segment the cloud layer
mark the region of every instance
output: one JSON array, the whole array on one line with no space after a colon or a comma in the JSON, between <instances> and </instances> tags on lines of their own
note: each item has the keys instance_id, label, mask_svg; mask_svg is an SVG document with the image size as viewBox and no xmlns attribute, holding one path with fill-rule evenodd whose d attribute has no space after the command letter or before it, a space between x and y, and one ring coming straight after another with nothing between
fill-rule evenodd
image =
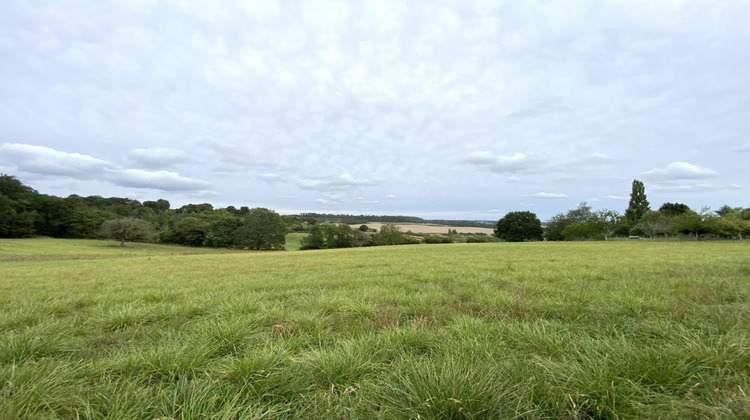
<instances>
[{"instance_id":1,"label":"cloud layer","mask_svg":"<svg viewBox=\"0 0 750 420\"><path fill-rule=\"evenodd\" d=\"M11 168L15 167L16 172L47 176L64 177L85 181L104 181L117 186L160 190L165 192L176 191L198 191L207 189L210 185L207 181L182 176L177 173L162 170L154 171L121 168L109 162L86 155L75 153L67 153L47 147L12 143L7 143L0 146L0 162Z\"/></svg>"},{"instance_id":2,"label":"cloud layer","mask_svg":"<svg viewBox=\"0 0 750 420\"><path fill-rule=\"evenodd\" d=\"M750 205L741 193L750 176L747 160L750 126L750 49L725 47L750 45L750 3L743 0L710 1L690 0L645 2L582 0L566 2L365 1L313 0L300 3L271 0L259 2L234 1L92 2L0 3L0 171L12 173L45 193L156 196L160 194L178 204L210 198L216 205L266 206L280 210L391 213L494 219L509 211L531 206L543 219L592 198L623 210L624 202L609 197L627 197L632 179L644 179L651 203L683 201L695 208L705 205Z\"/></svg>"}]
</instances>

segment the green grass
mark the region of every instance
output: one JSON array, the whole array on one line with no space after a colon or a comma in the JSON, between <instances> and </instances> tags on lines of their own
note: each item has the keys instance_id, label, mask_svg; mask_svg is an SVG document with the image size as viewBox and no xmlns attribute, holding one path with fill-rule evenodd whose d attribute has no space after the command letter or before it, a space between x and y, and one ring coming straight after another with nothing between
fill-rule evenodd
<instances>
[{"instance_id":1,"label":"green grass","mask_svg":"<svg viewBox=\"0 0 750 420\"><path fill-rule=\"evenodd\" d=\"M235 418L460 419L497 418L750 418L750 242L500 243L386 247L298 252L234 252L140 244L122 250L108 241L0 240L0 418Z\"/></svg>"},{"instance_id":2,"label":"green grass","mask_svg":"<svg viewBox=\"0 0 750 420\"><path fill-rule=\"evenodd\" d=\"M309 235L306 233L287 233L286 238L285 249L291 251L296 251L300 249L302 241L302 239Z\"/></svg>"}]
</instances>

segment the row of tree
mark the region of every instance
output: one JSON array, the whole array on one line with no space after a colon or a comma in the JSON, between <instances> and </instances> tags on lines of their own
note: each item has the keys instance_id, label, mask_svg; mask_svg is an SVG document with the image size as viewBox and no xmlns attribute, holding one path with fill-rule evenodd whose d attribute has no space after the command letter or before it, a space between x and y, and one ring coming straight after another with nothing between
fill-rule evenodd
<instances>
[{"instance_id":1,"label":"row of tree","mask_svg":"<svg viewBox=\"0 0 750 420\"><path fill-rule=\"evenodd\" d=\"M421 241L411 236L405 235L398 226L391 224L383 224L379 232L369 228L365 225L361 225L359 229L355 230L346 224L338 224L328 223L326 224L316 224L311 227L309 235L303 239L301 246L301 250L314 249L323 249L357 247L392 245L415 244Z\"/></svg>"},{"instance_id":2,"label":"row of tree","mask_svg":"<svg viewBox=\"0 0 750 420\"><path fill-rule=\"evenodd\" d=\"M143 202L125 198L84 197L73 195L63 198L42 194L23 184L12 176L0 175L0 237L10 238L15 237L45 236L61 238L86 238L111 237L122 241L140 239L193 246L229 247L251 249L281 249L284 245L286 232L305 231L317 221L294 216L283 216L265 208L231 207L216 209L210 204L189 204L172 210L168 201L163 199Z\"/></svg>"},{"instance_id":3,"label":"row of tree","mask_svg":"<svg viewBox=\"0 0 750 420\"><path fill-rule=\"evenodd\" d=\"M628 207L623 214L607 209L595 211L586 203L581 203L578 207L553 216L544 227L533 212L511 212L504 216L498 223L495 234L502 239L509 241L548 240L552 241L575 240L606 240L613 236L648 237L686 236L697 240L703 235L710 235L716 237L743 239L743 235L750 234L750 208L724 206L714 212L707 208L695 211L683 203L665 203L656 210L652 210L646 196L644 183L634 179Z\"/></svg>"},{"instance_id":4,"label":"row of tree","mask_svg":"<svg viewBox=\"0 0 750 420\"><path fill-rule=\"evenodd\" d=\"M27 237L37 235L64 238L92 238L104 236L125 240L140 238L183 245L259 249L283 249L285 234L289 232L311 232L301 245L306 249L316 249L418 243L414 236L404 234L394 225L384 225L380 232L374 232L365 226L358 230L351 229L348 223L319 223L330 217L347 222L373 216L326 215L310 213L297 216L282 216L268 209L230 206L218 209L207 203L186 205L172 210L170 203L163 199L141 202L127 198L71 195L65 198L41 194L9 175L0 175L0 237ZM683 235L698 238L702 235L742 238L750 232L750 208L733 208L725 206L714 212L703 209L697 212L680 203L666 203L656 210L651 210L642 181L634 180L629 205L623 215L613 210L594 210L586 203L552 217L544 227L535 214L528 212L511 212L497 222L495 234L498 238L509 241L538 240L605 240L613 236L639 235L648 237ZM421 239L426 243L444 243L456 240L455 231L446 235L433 235ZM383 216L378 219L401 220L412 222L425 220L411 217ZM460 237L462 241L474 242L487 241L487 237Z\"/></svg>"}]
</instances>

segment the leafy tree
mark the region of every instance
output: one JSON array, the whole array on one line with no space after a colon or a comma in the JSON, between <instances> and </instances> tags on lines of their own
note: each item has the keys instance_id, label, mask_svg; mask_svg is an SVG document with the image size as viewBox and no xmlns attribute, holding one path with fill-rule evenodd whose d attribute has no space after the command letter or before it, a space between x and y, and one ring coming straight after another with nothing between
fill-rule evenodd
<instances>
[{"instance_id":1,"label":"leafy tree","mask_svg":"<svg viewBox=\"0 0 750 420\"><path fill-rule=\"evenodd\" d=\"M406 236L401 231L400 227L394 224L385 224L381 226L381 227L379 232L375 235L374 241L375 245L399 245L404 244L408 242Z\"/></svg>"},{"instance_id":2,"label":"leafy tree","mask_svg":"<svg viewBox=\"0 0 750 420\"><path fill-rule=\"evenodd\" d=\"M183 206L176 210L177 213L202 213L209 212L213 211L213 206L209 203L203 203L199 204L188 204Z\"/></svg>"},{"instance_id":3,"label":"leafy tree","mask_svg":"<svg viewBox=\"0 0 750 420\"><path fill-rule=\"evenodd\" d=\"M668 234L672 228L669 217L662 213L657 211L649 211L641 217L639 222L634 226L633 231L635 233L641 233L650 238L660 234Z\"/></svg>"},{"instance_id":4,"label":"leafy tree","mask_svg":"<svg viewBox=\"0 0 750 420\"><path fill-rule=\"evenodd\" d=\"M719 216L724 216L727 214L728 214L733 211L733 208L731 206L724 204L726 205L721 206L718 210L715 211L715 214Z\"/></svg>"},{"instance_id":5,"label":"leafy tree","mask_svg":"<svg viewBox=\"0 0 750 420\"><path fill-rule=\"evenodd\" d=\"M322 227L316 223L310 228L310 232L307 237L303 238L300 249L302 250L315 249L322 249L326 247L325 238Z\"/></svg>"},{"instance_id":6,"label":"leafy tree","mask_svg":"<svg viewBox=\"0 0 750 420\"><path fill-rule=\"evenodd\" d=\"M364 232L369 232L369 228L366 224L362 224L358 229L359 231Z\"/></svg>"},{"instance_id":7,"label":"leafy tree","mask_svg":"<svg viewBox=\"0 0 750 420\"><path fill-rule=\"evenodd\" d=\"M323 231L325 239L326 248L348 248L354 246L354 232L348 224L325 224L323 227Z\"/></svg>"},{"instance_id":8,"label":"leafy tree","mask_svg":"<svg viewBox=\"0 0 750 420\"><path fill-rule=\"evenodd\" d=\"M359 230L354 230L354 240L353 247L366 247L375 245L374 240L374 235L370 233L368 228L368 231L366 232Z\"/></svg>"},{"instance_id":9,"label":"leafy tree","mask_svg":"<svg viewBox=\"0 0 750 420\"><path fill-rule=\"evenodd\" d=\"M534 212L524 211L517 211L508 213L498 221L495 233L496 236L509 242L518 242L532 240L542 240L543 230L540 221Z\"/></svg>"},{"instance_id":10,"label":"leafy tree","mask_svg":"<svg viewBox=\"0 0 750 420\"><path fill-rule=\"evenodd\" d=\"M558 214L552 217L548 222L545 231L545 237L547 240L560 241L568 239L563 232L567 226L573 223L584 223L592 216L591 207L585 202L581 202L577 208L569 210L564 214Z\"/></svg>"},{"instance_id":11,"label":"leafy tree","mask_svg":"<svg viewBox=\"0 0 750 420\"><path fill-rule=\"evenodd\" d=\"M592 222L588 221L586 222L577 222L567 225L563 231L563 236L569 240L575 240L598 239L603 237L600 226Z\"/></svg>"},{"instance_id":12,"label":"leafy tree","mask_svg":"<svg viewBox=\"0 0 750 420\"><path fill-rule=\"evenodd\" d=\"M120 246L124 248L126 239L127 240L141 239L149 235L151 231L151 226L147 221L130 217L118 219L109 220L102 223L100 232L103 237L120 240Z\"/></svg>"},{"instance_id":13,"label":"leafy tree","mask_svg":"<svg viewBox=\"0 0 750 420\"><path fill-rule=\"evenodd\" d=\"M614 210L603 209L594 213L590 218L590 222L594 223L598 226L600 234L607 240L615 233L619 224L621 223L622 217L618 212Z\"/></svg>"},{"instance_id":14,"label":"leafy tree","mask_svg":"<svg viewBox=\"0 0 750 420\"><path fill-rule=\"evenodd\" d=\"M166 211L170 209L170 204L168 200L163 199L159 199L155 201L147 201L143 202L143 206L149 208L153 209L157 213Z\"/></svg>"},{"instance_id":15,"label":"leafy tree","mask_svg":"<svg viewBox=\"0 0 750 420\"><path fill-rule=\"evenodd\" d=\"M722 217L718 218L717 223L719 229L723 233L731 235L736 235L741 241L743 238L743 233L750 232L750 211L743 211L740 209L733 209L729 212L724 214ZM749 216L746 219L745 215Z\"/></svg>"},{"instance_id":16,"label":"leafy tree","mask_svg":"<svg viewBox=\"0 0 750 420\"><path fill-rule=\"evenodd\" d=\"M7 175L0 175L0 237L24 237L33 236L35 232L35 226L34 224L37 213L34 207L34 200L39 194L31 188L23 184L14 177Z\"/></svg>"},{"instance_id":17,"label":"leafy tree","mask_svg":"<svg viewBox=\"0 0 750 420\"><path fill-rule=\"evenodd\" d=\"M691 211L690 207L685 204L679 203L673 203L667 202L660 207L658 211L668 216L672 217L683 214L687 212Z\"/></svg>"},{"instance_id":18,"label":"leafy tree","mask_svg":"<svg viewBox=\"0 0 750 420\"><path fill-rule=\"evenodd\" d=\"M247 213L242 224L235 232L235 238L234 242L238 247L256 250L278 250L284 248L286 232L284 222L279 214L271 210L264 208L254 208Z\"/></svg>"},{"instance_id":19,"label":"leafy tree","mask_svg":"<svg viewBox=\"0 0 750 420\"><path fill-rule=\"evenodd\" d=\"M707 227L701 215L691 210L689 210L681 214L675 215L671 220L672 227L676 233L681 233L693 236L695 240L699 240L699 234L706 231Z\"/></svg>"},{"instance_id":20,"label":"leafy tree","mask_svg":"<svg viewBox=\"0 0 750 420\"><path fill-rule=\"evenodd\" d=\"M650 205L647 199L643 182L635 179L632 184L632 190L630 196L629 205L625 213L626 219L633 225L637 224L641 219L650 209Z\"/></svg>"},{"instance_id":21,"label":"leafy tree","mask_svg":"<svg viewBox=\"0 0 750 420\"><path fill-rule=\"evenodd\" d=\"M26 205L0 194L0 237L7 238L31 237L35 233L34 222L36 212L32 210L26 210Z\"/></svg>"},{"instance_id":22,"label":"leafy tree","mask_svg":"<svg viewBox=\"0 0 750 420\"><path fill-rule=\"evenodd\" d=\"M231 247L235 246L235 232L239 229L242 224L242 219L227 212L218 219L212 222L206 233L204 244L207 246L218 247Z\"/></svg>"},{"instance_id":23,"label":"leafy tree","mask_svg":"<svg viewBox=\"0 0 750 420\"><path fill-rule=\"evenodd\" d=\"M192 246L202 246L205 241L207 233L211 225L209 221L193 216L189 216L179 219L174 223L174 227L164 232L160 236L160 240L164 242Z\"/></svg>"}]
</instances>

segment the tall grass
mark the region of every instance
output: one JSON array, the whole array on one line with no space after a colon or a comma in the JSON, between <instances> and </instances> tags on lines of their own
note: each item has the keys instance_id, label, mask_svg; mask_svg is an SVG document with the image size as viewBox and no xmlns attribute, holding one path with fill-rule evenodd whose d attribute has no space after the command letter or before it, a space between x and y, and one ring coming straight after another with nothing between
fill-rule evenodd
<instances>
[{"instance_id":1,"label":"tall grass","mask_svg":"<svg viewBox=\"0 0 750 420\"><path fill-rule=\"evenodd\" d=\"M463 419L496 418L750 418L750 323L750 245L743 242L465 244L314 251L299 253L232 253L140 244L121 250L106 241L0 240L0 418L352 418L425 418Z\"/></svg>"}]
</instances>

